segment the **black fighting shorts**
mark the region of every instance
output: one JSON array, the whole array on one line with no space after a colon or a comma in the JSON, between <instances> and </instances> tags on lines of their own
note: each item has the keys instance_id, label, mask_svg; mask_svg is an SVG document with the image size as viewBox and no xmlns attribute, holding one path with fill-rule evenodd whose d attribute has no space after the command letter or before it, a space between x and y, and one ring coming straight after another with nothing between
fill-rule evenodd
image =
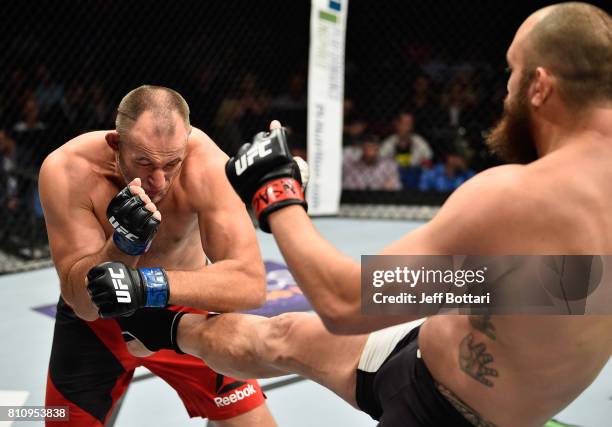
<instances>
[{"instance_id":1,"label":"black fighting shorts","mask_svg":"<svg viewBox=\"0 0 612 427\"><path fill-rule=\"evenodd\" d=\"M418 344L418 337L421 326L417 326L400 340L376 372L368 372L358 369L357 374L356 399L359 407L373 418L380 421L379 427L394 427L398 426L415 427L473 427L471 423L458 412L438 390L434 380L420 355Z\"/></svg>"}]
</instances>

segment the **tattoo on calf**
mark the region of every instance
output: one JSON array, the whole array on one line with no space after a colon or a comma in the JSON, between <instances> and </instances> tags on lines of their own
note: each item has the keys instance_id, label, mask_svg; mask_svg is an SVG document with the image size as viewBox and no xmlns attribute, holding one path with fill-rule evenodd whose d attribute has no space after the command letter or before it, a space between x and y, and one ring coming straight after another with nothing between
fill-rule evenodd
<instances>
[{"instance_id":1,"label":"tattoo on calf","mask_svg":"<svg viewBox=\"0 0 612 427\"><path fill-rule=\"evenodd\" d=\"M495 424L490 422L485 419L476 411L464 402L449 389L436 381L436 386L438 390L452 405L457 411L473 425L477 427L497 427Z\"/></svg>"},{"instance_id":2,"label":"tattoo on calf","mask_svg":"<svg viewBox=\"0 0 612 427\"><path fill-rule=\"evenodd\" d=\"M461 369L470 376L488 387L493 387L492 377L498 377L499 375L496 369L486 366L494 360L493 356L486 352L486 345L483 343L475 343L473 333L469 333L460 343L459 354L459 364Z\"/></svg>"},{"instance_id":3,"label":"tattoo on calf","mask_svg":"<svg viewBox=\"0 0 612 427\"><path fill-rule=\"evenodd\" d=\"M488 315L473 315L469 316L469 320L472 327L477 330L484 334L492 340L496 340L496 329L491 320L491 315L487 314Z\"/></svg>"}]
</instances>

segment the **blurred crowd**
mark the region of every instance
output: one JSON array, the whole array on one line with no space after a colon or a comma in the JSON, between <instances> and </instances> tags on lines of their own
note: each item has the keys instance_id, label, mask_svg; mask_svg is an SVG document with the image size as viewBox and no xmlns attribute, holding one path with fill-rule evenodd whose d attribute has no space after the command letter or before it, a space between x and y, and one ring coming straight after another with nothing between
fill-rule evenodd
<instances>
[{"instance_id":1,"label":"blurred crowd","mask_svg":"<svg viewBox=\"0 0 612 427\"><path fill-rule=\"evenodd\" d=\"M343 161L343 188L349 190L450 192L479 170L494 164L483 143L484 137L499 115L505 93L502 86L485 87L482 78L486 64L463 64L459 66L430 61L417 67L404 84L395 84L386 98L371 99L355 65L348 63L344 104ZM86 131L113 128L116 106L122 96L113 83L90 71L74 79L61 78L55 74L50 64L41 63L33 68L14 68L6 71L0 93L0 212L9 223L29 213L33 222L42 222L42 213L37 194L37 172L45 157L64 142ZM271 119L279 119L288 129L290 147L294 154L307 158L306 119L307 74L304 66L296 68L274 83L252 71L237 72L235 76L226 76L220 66L202 65L187 75L177 89L185 96L191 107L192 123L207 132L228 155L233 155L240 145L268 126ZM382 77L375 85L382 93L390 83ZM9 225L1 230L16 230Z\"/></svg>"},{"instance_id":2,"label":"blurred crowd","mask_svg":"<svg viewBox=\"0 0 612 427\"><path fill-rule=\"evenodd\" d=\"M387 107L387 115L378 116L373 120L361 111L367 100L359 101L349 96L345 98L344 108L343 167L343 188L353 190L383 190L391 191L404 190L431 191L443 193L451 192L477 172L498 163L486 147L484 141L488 133L500 116L505 92L503 76L494 77L494 72L488 64L474 64L464 63L453 65L436 60L417 65L411 79L401 87L394 87L393 91L397 94L392 105Z\"/></svg>"},{"instance_id":3,"label":"blurred crowd","mask_svg":"<svg viewBox=\"0 0 612 427\"><path fill-rule=\"evenodd\" d=\"M505 91L503 76L494 76L495 72L488 64L446 64L437 59L414 66L417 72L406 73L410 76L404 84L395 84L391 93L381 99L372 99L367 89L362 88L364 78L359 78L359 67L348 62L344 103L343 150L343 188L349 190L451 192L476 172L497 163L485 147L484 138L501 113ZM203 69L197 80L199 84L187 93L192 107L193 122L202 125L228 155L233 155L240 145L268 126L271 119L279 119L288 130L290 147L294 154L307 158L306 118L307 102L307 77L304 69L290 73L284 84L276 81L277 93L266 87L261 77L249 71L239 77L230 90L224 93L218 91L218 77L211 66ZM388 83L382 79L371 84L383 90Z\"/></svg>"}]
</instances>

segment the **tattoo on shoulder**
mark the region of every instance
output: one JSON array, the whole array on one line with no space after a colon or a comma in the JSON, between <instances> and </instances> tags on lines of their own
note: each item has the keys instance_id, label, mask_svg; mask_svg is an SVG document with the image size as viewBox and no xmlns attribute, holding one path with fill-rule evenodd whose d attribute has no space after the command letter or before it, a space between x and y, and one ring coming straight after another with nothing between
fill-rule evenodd
<instances>
[{"instance_id":1,"label":"tattoo on shoulder","mask_svg":"<svg viewBox=\"0 0 612 427\"><path fill-rule=\"evenodd\" d=\"M459 364L461 369L470 376L488 387L493 387L493 383L491 379L500 375L497 370L488 366L494 359L492 355L487 352L486 344L475 342L473 333L469 333L460 343L459 354Z\"/></svg>"},{"instance_id":2,"label":"tattoo on shoulder","mask_svg":"<svg viewBox=\"0 0 612 427\"><path fill-rule=\"evenodd\" d=\"M485 419L476 411L463 401L449 389L436 381L436 386L438 390L452 405L457 411L473 425L477 427L497 427L494 423L490 422Z\"/></svg>"},{"instance_id":3,"label":"tattoo on shoulder","mask_svg":"<svg viewBox=\"0 0 612 427\"><path fill-rule=\"evenodd\" d=\"M492 340L496 340L496 329L494 325L491 320L491 315L487 314L487 315L469 315L469 321L472 327L477 330L484 334Z\"/></svg>"}]
</instances>

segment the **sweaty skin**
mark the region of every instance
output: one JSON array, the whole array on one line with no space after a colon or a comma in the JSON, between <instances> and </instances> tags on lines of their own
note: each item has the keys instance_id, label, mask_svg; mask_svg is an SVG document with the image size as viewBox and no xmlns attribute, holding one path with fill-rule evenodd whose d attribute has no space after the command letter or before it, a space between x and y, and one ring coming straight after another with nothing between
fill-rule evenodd
<instances>
[{"instance_id":1,"label":"sweaty skin","mask_svg":"<svg viewBox=\"0 0 612 427\"><path fill-rule=\"evenodd\" d=\"M608 360L612 351L612 316L492 316L487 319L482 316L435 316L427 320L421 329L420 340L422 355L434 378L453 392L483 418L500 426L512 425L539 426L577 397L596 377ZM502 167L469 184L475 186L486 179L485 187L506 181L505 191L487 193L480 204L467 194L471 189L456 194L435 222L424 227L431 238L444 229L455 236L445 236L433 243L432 253L511 254L607 254L612 252L612 224L606 212L612 208L612 190L600 183L612 178L612 174L606 164L612 153L612 139L587 140L581 139L527 166ZM407 237L385 253L410 253L417 246ZM462 220L460 216L474 216L472 220Z\"/></svg>"},{"instance_id":2,"label":"sweaty skin","mask_svg":"<svg viewBox=\"0 0 612 427\"><path fill-rule=\"evenodd\" d=\"M227 157L201 130L193 129L188 138L181 167L161 200L151 196L163 220L148 252L140 257L131 257L122 253L115 248L111 238L113 230L105 215L108 202L126 185L126 179L119 173L114 153L107 143L106 138L110 131L97 131L82 135L66 143L47 158L41 170L40 190L46 218L52 254L62 284L62 295L81 317L92 321L98 315L85 290L85 273L94 265L108 260L122 261L133 267L163 267L167 270L170 287L170 303L189 306L212 311L228 311L260 306L264 299L264 273L260 254L250 220L243 204L232 190L225 176L224 167ZM206 267L206 256L216 263Z\"/></svg>"},{"instance_id":3,"label":"sweaty skin","mask_svg":"<svg viewBox=\"0 0 612 427\"><path fill-rule=\"evenodd\" d=\"M395 255L412 254L534 255L559 254L612 254L612 222L609 213L612 208L612 171L608 165L612 156L612 107L609 102L594 106L577 115L564 108L555 90L554 76L538 68L537 82L531 85L528 99L538 115L532 130L539 159L527 165L507 165L488 170L474 177L455 192L432 221L386 248L382 253ZM489 318L460 316L434 316L423 324L419 338L422 356L444 395L463 413L477 425L516 426L540 426L575 399L594 379L609 359L612 351L612 316L493 316ZM361 315L358 295L359 267L336 251L316 233L303 211L292 207L273 213L269 219L275 237L297 281L330 330L340 333L361 333L399 322L390 318ZM508 82L509 99L516 97L522 73L524 42L530 28L546 11L532 15L521 27L508 51L508 61L513 71ZM326 261L324 265L304 262L308 257L301 248L307 248ZM609 282L605 282L605 298L610 302Z\"/></svg>"},{"instance_id":4,"label":"sweaty skin","mask_svg":"<svg viewBox=\"0 0 612 427\"><path fill-rule=\"evenodd\" d=\"M612 188L604 183L612 179L612 171L608 166L612 153L612 138L594 138L589 141L583 138L527 166L505 166L489 171L470 181L453 195L434 220L385 249L382 254L407 255L468 253L493 255L522 254L612 254L612 223L608 213L612 207ZM421 353L434 378L449 389L483 419L500 426L540 426L579 395L596 377L612 354L612 316L493 316L488 319L464 316L433 316L423 324L419 338ZM305 245L328 260L331 256L307 236L311 230L295 233L303 228L295 225L309 220L301 209L290 207L272 215L271 225L285 255L302 256L296 245ZM347 318L348 329L343 331L340 320L336 320L336 332L364 332L389 319L355 315ZM299 280L313 272L293 270L295 262L288 258L288 263L306 294L308 280ZM333 312L333 306L321 312Z\"/></svg>"},{"instance_id":5,"label":"sweaty skin","mask_svg":"<svg viewBox=\"0 0 612 427\"><path fill-rule=\"evenodd\" d=\"M587 255L612 253L612 187L607 183L612 182L612 104L609 100L596 103L579 112L570 111L560 95L555 74L538 66L525 94L532 121L530 132L539 158L526 165L505 165L482 172L459 188L447 201L433 220L384 249L383 254L443 255L450 254L490 255ZM540 426L575 399L596 377L612 354L612 316L433 316L423 324L419 337L421 354L443 394L476 425L494 426ZM385 316L361 316L359 292L359 265L341 254L318 235L303 210L289 206L270 215L269 221L276 240L296 280L329 329L337 333L364 333L402 321ZM521 25L507 54L511 75L508 82L508 101L516 100L525 71L529 32L551 9L537 11ZM609 280L603 283L602 303L609 307L612 300ZM314 262L308 253L316 253L320 262Z\"/></svg>"},{"instance_id":6,"label":"sweaty skin","mask_svg":"<svg viewBox=\"0 0 612 427\"><path fill-rule=\"evenodd\" d=\"M550 70L538 65L531 76L525 69L528 31L551 10L543 9L526 20L518 31L507 55L512 72L508 82L507 106L518 105L521 81L527 80L524 103L531 123L525 122L537 159L526 165L511 164L487 170L473 177L452 194L434 219L382 250L383 255L588 255L612 253L612 173L612 101L606 97L573 112L561 98L558 77ZM441 315L426 319L419 333L420 353L443 395L476 426L539 427L574 400L595 378L612 355L612 316L459 316ZM235 314L223 315L209 320L197 315L186 314L178 327L178 347L207 361L214 368L237 376L255 372L262 377L294 371L321 383L355 405L355 369L367 336L340 337L329 334L363 334L415 319L415 316L374 316L361 314L360 266L321 237L302 207L290 206L271 213L268 220L277 243L293 276L319 317L291 312L271 319ZM609 277L598 288L600 303L610 308L612 288ZM280 126L275 120L270 127Z\"/></svg>"},{"instance_id":7,"label":"sweaty skin","mask_svg":"<svg viewBox=\"0 0 612 427\"><path fill-rule=\"evenodd\" d=\"M170 285L170 304L190 306L210 311L231 311L261 306L265 298L265 285L263 264L252 225L244 206L227 181L224 170L227 157L199 128L184 133L186 142L178 145L180 149L167 149L174 144L156 138L148 132L150 121L146 111L135 127L142 143L138 152L159 163L152 179L131 180L135 176L125 177L120 173L115 152L106 141L118 134L114 131L97 131L84 134L63 145L45 160L40 173L40 190L53 259L59 276L63 298L82 319L93 321L99 316L86 291L86 273L93 266L106 261L121 261L133 267L165 267ZM162 218L159 230L148 252L144 255L131 257L119 251L112 241L113 229L106 216L107 204L130 180L132 190L142 194L153 185L159 186L152 191L148 208ZM215 425L228 427L246 425L269 426L276 425L265 404L243 414L223 421L216 421ZM172 167L164 164L172 161L177 152L182 160L174 177L169 184L163 178ZM215 263L207 266L207 257Z\"/></svg>"},{"instance_id":8,"label":"sweaty skin","mask_svg":"<svg viewBox=\"0 0 612 427\"><path fill-rule=\"evenodd\" d=\"M562 145L528 165L509 165L490 169L469 180L452 195L433 220L385 248L381 253L391 255L421 255L470 254L503 255L612 254L612 188L605 183L612 181L612 171L608 165L612 152L611 110L592 110L587 129L564 141ZM476 426L516 426L539 427L575 399L596 377L612 354L612 316L461 316L441 315L427 318L418 336L421 354L441 393ZM401 317L362 315L360 308L360 265L342 254L319 235L304 210L295 205L270 214L270 224L277 242L296 280L321 318L291 312L270 319L238 314L221 315L207 321L203 316L187 314L180 323L178 341L180 349L203 359L217 371L238 377L252 375L263 377L295 372L321 383L355 406L355 371L367 336L333 336L325 328L339 334L363 334L386 326L416 319L412 316ZM612 289L608 280L598 287L609 302Z\"/></svg>"}]
</instances>

